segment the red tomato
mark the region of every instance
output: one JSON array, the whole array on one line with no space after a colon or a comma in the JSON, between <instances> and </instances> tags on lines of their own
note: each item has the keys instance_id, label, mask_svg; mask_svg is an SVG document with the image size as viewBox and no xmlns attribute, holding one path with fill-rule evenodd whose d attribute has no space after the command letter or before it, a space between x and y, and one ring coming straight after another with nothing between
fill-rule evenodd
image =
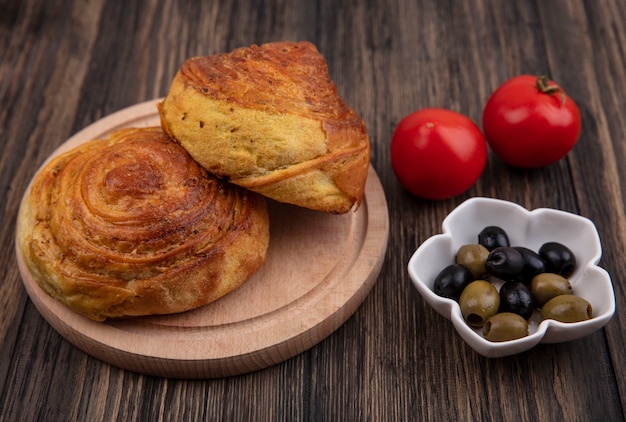
<instances>
[{"instance_id":1,"label":"red tomato","mask_svg":"<svg viewBox=\"0 0 626 422\"><path fill-rule=\"evenodd\" d=\"M481 175L486 163L487 155L487 145L483 136L476 124L467 117L454 111L437 108L425 108L417 111L405 117L397 126L392 137L390 147L392 168L401 185L411 193L421 198L437 200L453 197L469 189Z\"/></svg>"},{"instance_id":2,"label":"red tomato","mask_svg":"<svg viewBox=\"0 0 626 422\"><path fill-rule=\"evenodd\" d=\"M506 163L512 166L522 168L538 168L554 163L566 155L575 146L581 131L581 119L580 112L576 104L558 85L544 77L538 77L527 75L519 75L505 82L495 90L485 105L482 122L484 134L489 145L495 154Z\"/></svg>"}]
</instances>

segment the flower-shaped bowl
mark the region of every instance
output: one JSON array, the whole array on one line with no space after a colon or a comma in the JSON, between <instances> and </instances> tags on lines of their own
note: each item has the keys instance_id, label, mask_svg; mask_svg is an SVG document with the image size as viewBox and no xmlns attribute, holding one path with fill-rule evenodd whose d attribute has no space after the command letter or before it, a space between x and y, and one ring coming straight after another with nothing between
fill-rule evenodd
<instances>
[{"instance_id":1,"label":"flower-shaped bowl","mask_svg":"<svg viewBox=\"0 0 626 422\"><path fill-rule=\"evenodd\" d=\"M546 208L540 208L530 211L515 203L497 199L475 197L465 201L450 213L442 223L443 233L431 237L422 243L410 259L408 269L412 282L424 299L439 313L450 320L461 337L476 351L485 357L503 357L526 351L540 343L554 343L570 341L590 334L604 326L615 313L615 298L610 276L607 271L597 265L601 257L602 249L597 229L591 220L572 213ZM478 234L485 226L499 226L507 232L512 246L524 246L536 251L546 242L558 242L567 246L576 256L577 264L574 273L568 277L573 289L573 293L584 298L593 306L592 319L574 323L564 323L553 320L542 320L537 310L529 320L529 335L513 341L493 342L483 338L482 329L474 329L467 325L457 301L436 295L433 290L434 279L443 268L454 262L456 252L463 244L478 243Z\"/></svg>"}]
</instances>

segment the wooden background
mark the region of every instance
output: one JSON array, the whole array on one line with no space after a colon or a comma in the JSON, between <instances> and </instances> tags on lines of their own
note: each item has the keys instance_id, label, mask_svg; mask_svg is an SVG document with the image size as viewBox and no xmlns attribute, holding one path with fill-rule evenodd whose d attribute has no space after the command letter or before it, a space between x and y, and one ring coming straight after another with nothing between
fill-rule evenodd
<instances>
[{"instance_id":1,"label":"wooden background","mask_svg":"<svg viewBox=\"0 0 626 422\"><path fill-rule=\"evenodd\" d=\"M626 2L619 0L573 0L477 1L429 0L206 1L0 0L0 219L0 420L290 420L536 420L601 421L625 420L626 390L625 242L626 232L623 195L626 183ZM123 371L98 361L70 345L46 323L26 296L15 262L13 241L16 214L23 191L37 168L50 153L74 133L107 114L139 102L165 95L172 77L186 57L221 52L256 43L287 39L313 41L324 55L341 95L365 118L372 144L372 160L386 192L390 217L389 246L381 274L368 297L352 318L324 341L303 354L265 370L226 379L190 381L150 377ZM553 207L587 216L596 223L605 249L601 263L612 275L617 299L617 314L602 331L573 342L538 347L510 358L485 359L462 342L449 322L431 310L410 283L405 264L419 243L441 231L441 219L458 204L471 196L487 196L515 201L528 208ZM507 167L490 153L487 168L475 186L458 197L438 202L421 201L410 196L396 182L390 166L388 144L395 125L409 112L431 105L463 112L479 124L483 106L491 91L508 78L520 73L547 74L560 83L579 104L583 119L582 139L564 161L537 171L519 171Z\"/></svg>"}]
</instances>

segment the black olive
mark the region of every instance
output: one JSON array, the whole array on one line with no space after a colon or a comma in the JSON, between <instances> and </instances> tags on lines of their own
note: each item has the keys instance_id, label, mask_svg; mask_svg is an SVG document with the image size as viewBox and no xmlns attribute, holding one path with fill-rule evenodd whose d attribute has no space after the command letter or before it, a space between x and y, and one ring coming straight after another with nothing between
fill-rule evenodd
<instances>
[{"instance_id":1,"label":"black olive","mask_svg":"<svg viewBox=\"0 0 626 422\"><path fill-rule=\"evenodd\" d=\"M433 289L437 295L456 300L459 298L463 290L473 279L472 275L468 269L462 265L458 264L452 264L442 269L435 279Z\"/></svg>"},{"instance_id":2,"label":"black olive","mask_svg":"<svg viewBox=\"0 0 626 422\"><path fill-rule=\"evenodd\" d=\"M500 289L500 305L499 312L509 312L517 314L521 316L525 319L528 319L532 316L535 306L531 292L527 285L522 282L516 281L512 281L504 284Z\"/></svg>"},{"instance_id":3,"label":"black olive","mask_svg":"<svg viewBox=\"0 0 626 422\"><path fill-rule=\"evenodd\" d=\"M576 265L576 258L572 251L564 245L557 242L547 242L539 249L538 253L542 259L546 262L546 271L549 272L558 274L567 277L573 273Z\"/></svg>"},{"instance_id":4,"label":"black olive","mask_svg":"<svg viewBox=\"0 0 626 422\"><path fill-rule=\"evenodd\" d=\"M517 247L513 247L522 255L524 261L524 265L522 270L519 275L519 279L524 282L529 283L535 275L546 272L546 263L537 253L532 250L525 247L515 246Z\"/></svg>"},{"instance_id":5,"label":"black olive","mask_svg":"<svg viewBox=\"0 0 626 422\"><path fill-rule=\"evenodd\" d=\"M485 263L486 270L491 274L506 280L510 280L519 274L522 270L524 266L524 260L521 253L512 247L498 247L490 252Z\"/></svg>"},{"instance_id":6,"label":"black olive","mask_svg":"<svg viewBox=\"0 0 626 422\"><path fill-rule=\"evenodd\" d=\"M510 244L508 236L506 232L501 228L497 226L488 226L483 229L478 235L478 243L486 247L490 251L494 250L495 248L504 246L508 247Z\"/></svg>"}]
</instances>

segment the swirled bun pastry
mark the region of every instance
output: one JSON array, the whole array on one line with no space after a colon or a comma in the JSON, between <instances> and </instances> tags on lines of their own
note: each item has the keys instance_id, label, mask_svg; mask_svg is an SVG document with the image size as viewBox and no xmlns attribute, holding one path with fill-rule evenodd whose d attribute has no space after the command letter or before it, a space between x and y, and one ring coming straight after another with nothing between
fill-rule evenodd
<instances>
[{"instance_id":1,"label":"swirled bun pastry","mask_svg":"<svg viewBox=\"0 0 626 422\"><path fill-rule=\"evenodd\" d=\"M20 208L17 239L24 261L38 284L52 296L76 311L94 320L130 316L177 313L202 306L236 289L264 263L269 237L269 221L264 198L212 176L192 159L182 147L169 139L160 128L121 129L107 139L90 141L56 157L43 167L33 180Z\"/></svg>"},{"instance_id":2,"label":"swirled bun pastry","mask_svg":"<svg viewBox=\"0 0 626 422\"><path fill-rule=\"evenodd\" d=\"M364 122L340 97L328 71L326 61L313 44L306 42L276 42L235 50L229 53L190 58L181 67L172 82L169 93L159 105L163 130L183 146L193 158L210 172L233 183L279 201L329 213L345 213L362 199L370 161L370 146Z\"/></svg>"}]
</instances>

